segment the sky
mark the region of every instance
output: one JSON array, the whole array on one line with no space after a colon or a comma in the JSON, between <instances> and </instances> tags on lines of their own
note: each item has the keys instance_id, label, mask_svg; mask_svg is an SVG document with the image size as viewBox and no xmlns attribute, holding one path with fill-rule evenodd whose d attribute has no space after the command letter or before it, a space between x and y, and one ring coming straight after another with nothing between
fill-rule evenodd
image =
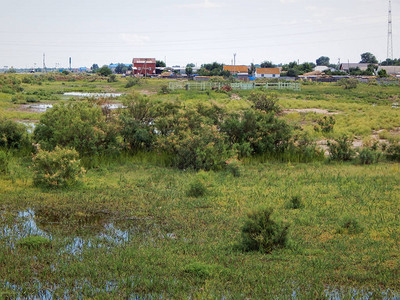
<instances>
[{"instance_id":1,"label":"sky","mask_svg":"<svg viewBox=\"0 0 400 300\"><path fill-rule=\"evenodd\" d=\"M0 0L1 13L0 24L0 69L5 66L19 68L43 67L43 53L47 67L67 67L71 56L73 67L89 67L93 64L130 63L134 57L153 57L166 62L167 66L210 63L215 61L230 65L236 52L236 65L257 63L267 60L277 64L294 61L313 62L321 56L329 56L331 63L360 61L360 54L371 51L379 61L387 58L388 0L140 0ZM400 57L400 0L392 0L393 38L394 58Z\"/></svg>"}]
</instances>

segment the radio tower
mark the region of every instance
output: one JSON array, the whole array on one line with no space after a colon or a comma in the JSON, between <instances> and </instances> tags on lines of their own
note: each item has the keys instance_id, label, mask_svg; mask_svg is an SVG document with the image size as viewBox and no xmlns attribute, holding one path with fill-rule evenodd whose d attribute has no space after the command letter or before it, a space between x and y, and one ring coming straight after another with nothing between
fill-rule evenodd
<instances>
[{"instance_id":1,"label":"radio tower","mask_svg":"<svg viewBox=\"0 0 400 300\"><path fill-rule=\"evenodd\" d=\"M392 29L392 17L391 4L391 0L389 0L388 20L388 31L387 50L387 58L393 60L393 48Z\"/></svg>"}]
</instances>

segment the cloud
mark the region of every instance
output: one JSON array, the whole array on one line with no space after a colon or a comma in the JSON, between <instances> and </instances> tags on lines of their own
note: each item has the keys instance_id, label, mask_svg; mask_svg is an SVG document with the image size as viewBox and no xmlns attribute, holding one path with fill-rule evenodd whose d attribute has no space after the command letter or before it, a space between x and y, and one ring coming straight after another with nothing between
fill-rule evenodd
<instances>
[{"instance_id":1,"label":"cloud","mask_svg":"<svg viewBox=\"0 0 400 300\"><path fill-rule=\"evenodd\" d=\"M121 33L119 36L121 39L127 43L132 46L142 46L146 44L150 39L150 37L142 35L135 34Z\"/></svg>"},{"instance_id":2,"label":"cloud","mask_svg":"<svg viewBox=\"0 0 400 300\"><path fill-rule=\"evenodd\" d=\"M209 0L204 0L204 2L192 3L188 4L178 5L178 7L183 8L206 8L204 9L213 8L218 8L224 6L220 3L212 2Z\"/></svg>"}]
</instances>

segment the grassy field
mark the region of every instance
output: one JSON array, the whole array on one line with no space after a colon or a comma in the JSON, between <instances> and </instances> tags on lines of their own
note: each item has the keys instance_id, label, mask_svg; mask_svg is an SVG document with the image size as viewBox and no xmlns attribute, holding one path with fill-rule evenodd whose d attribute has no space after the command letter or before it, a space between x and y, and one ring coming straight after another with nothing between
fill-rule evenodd
<instances>
[{"instance_id":1,"label":"grassy field","mask_svg":"<svg viewBox=\"0 0 400 300\"><path fill-rule=\"evenodd\" d=\"M218 299L338 299L367 298L376 299L400 297L400 164L387 162L371 165L362 165L324 161L308 163L282 163L271 161L263 163L257 158L246 159L240 167L241 176L235 177L228 171L212 172L180 170L163 166L162 157L149 153L104 158L96 168L89 169L78 186L61 189L43 189L33 185L30 157L16 153L12 159L9 174L0 176L0 298L37 297L105 298ZM280 104L286 112L280 117L303 127L315 141L337 137L344 133L354 135L365 141L376 138L399 141L400 112L392 107L400 90L399 86L377 86L361 85L354 90L346 90L331 84L303 85L301 91L276 91ZM248 108L248 91L225 93L184 91L162 95L156 94L166 80L147 80L139 86L125 88L126 78L114 83L109 83L103 79L92 82L88 80L44 82L40 85L21 83L25 93L43 89L48 93L39 103L53 103L64 100L62 92L127 92L135 90L157 99L183 101L189 106L202 101L216 101L233 110ZM242 227L248 212L261 207L274 208L273 219L289 223L289 245L268 254L242 251L240 247ZM0 115L16 120L38 120L40 114L21 108L21 104L12 103L12 94L0 92ZM337 112L334 132L324 135L313 130L314 123L322 114L289 110L309 108ZM191 183L201 181L206 187L205 195L198 197L187 196ZM289 209L289 200L298 197L303 205L297 209Z\"/></svg>"}]
</instances>

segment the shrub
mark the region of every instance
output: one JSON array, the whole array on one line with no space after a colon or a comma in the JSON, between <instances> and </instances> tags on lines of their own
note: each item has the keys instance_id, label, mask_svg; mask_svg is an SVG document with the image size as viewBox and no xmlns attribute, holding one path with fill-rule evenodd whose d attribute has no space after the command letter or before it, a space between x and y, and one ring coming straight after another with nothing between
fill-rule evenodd
<instances>
[{"instance_id":1,"label":"shrub","mask_svg":"<svg viewBox=\"0 0 400 300\"><path fill-rule=\"evenodd\" d=\"M379 160L381 156L381 153L372 149L373 148L363 147L359 152L359 153L358 157L361 164L370 164L377 163Z\"/></svg>"},{"instance_id":2,"label":"shrub","mask_svg":"<svg viewBox=\"0 0 400 300\"><path fill-rule=\"evenodd\" d=\"M112 82L116 82L119 80L116 79L116 75L114 74L112 74L108 77L107 82L112 83Z\"/></svg>"},{"instance_id":3,"label":"shrub","mask_svg":"<svg viewBox=\"0 0 400 300\"><path fill-rule=\"evenodd\" d=\"M183 269L184 272L190 274L204 279L210 277L214 272L216 268L215 267L215 266L202 263L198 262L194 262L196 263L193 263L186 265Z\"/></svg>"},{"instance_id":4,"label":"shrub","mask_svg":"<svg viewBox=\"0 0 400 300\"><path fill-rule=\"evenodd\" d=\"M287 209L300 209L304 207L304 205L302 201L300 196L299 195L295 195L290 198L286 206Z\"/></svg>"},{"instance_id":5,"label":"shrub","mask_svg":"<svg viewBox=\"0 0 400 300\"><path fill-rule=\"evenodd\" d=\"M197 178L195 178L189 185L189 187L186 193L187 196L190 197L196 197L194 198L200 197L205 195L207 191L207 189L205 185L201 179Z\"/></svg>"},{"instance_id":6,"label":"shrub","mask_svg":"<svg viewBox=\"0 0 400 300\"><path fill-rule=\"evenodd\" d=\"M226 165L225 169L235 177L240 177L241 174L240 169L241 164L240 161L235 158L231 158L233 159L229 159L226 163Z\"/></svg>"},{"instance_id":7,"label":"shrub","mask_svg":"<svg viewBox=\"0 0 400 300\"><path fill-rule=\"evenodd\" d=\"M169 94L170 92L170 90L167 85L162 85L160 89L159 94Z\"/></svg>"},{"instance_id":8,"label":"shrub","mask_svg":"<svg viewBox=\"0 0 400 300\"><path fill-rule=\"evenodd\" d=\"M0 173L7 174L9 169L9 156L5 151L1 151L0 149Z\"/></svg>"},{"instance_id":9,"label":"shrub","mask_svg":"<svg viewBox=\"0 0 400 300\"><path fill-rule=\"evenodd\" d=\"M51 241L47 238L40 236L30 236L23 238L18 241L17 244L22 247L25 247L29 249L38 249L43 247L47 247L51 245Z\"/></svg>"},{"instance_id":10,"label":"shrub","mask_svg":"<svg viewBox=\"0 0 400 300\"><path fill-rule=\"evenodd\" d=\"M352 147L352 139L345 135L340 138L336 140L333 143L329 140L327 144L329 149L330 155L330 160L347 161L353 159L355 152L353 148Z\"/></svg>"},{"instance_id":11,"label":"shrub","mask_svg":"<svg viewBox=\"0 0 400 300\"><path fill-rule=\"evenodd\" d=\"M267 94L266 92L254 91L252 91L248 99L254 103L254 108L257 109L267 112L270 112L277 113L281 112L281 107L277 104L278 100L278 98L276 94Z\"/></svg>"},{"instance_id":12,"label":"shrub","mask_svg":"<svg viewBox=\"0 0 400 300\"><path fill-rule=\"evenodd\" d=\"M362 232L363 230L362 226L360 225L358 220L353 217L347 216L343 218L337 231L339 233L356 234Z\"/></svg>"},{"instance_id":13,"label":"shrub","mask_svg":"<svg viewBox=\"0 0 400 300\"><path fill-rule=\"evenodd\" d=\"M336 122L334 117L332 116L324 116L320 118L317 121L318 126L315 126L314 129L316 131L320 131L320 130L324 133L332 132L335 122Z\"/></svg>"},{"instance_id":14,"label":"shrub","mask_svg":"<svg viewBox=\"0 0 400 300\"><path fill-rule=\"evenodd\" d=\"M338 85L343 87L345 89L353 89L357 88L357 86L359 82L357 79L353 78L341 78L337 83Z\"/></svg>"},{"instance_id":15,"label":"shrub","mask_svg":"<svg viewBox=\"0 0 400 300\"><path fill-rule=\"evenodd\" d=\"M127 79L128 81L125 86L125 88L129 88L134 86L139 85L141 84L140 79L136 77L130 77Z\"/></svg>"},{"instance_id":16,"label":"shrub","mask_svg":"<svg viewBox=\"0 0 400 300\"><path fill-rule=\"evenodd\" d=\"M44 150L53 150L56 146L73 148L77 150L81 156L89 156L115 150L118 146L117 139L117 129L115 124L104 116L100 107L88 102L73 102L66 104L63 103L55 105L44 113L34 131L34 140L41 145Z\"/></svg>"},{"instance_id":17,"label":"shrub","mask_svg":"<svg viewBox=\"0 0 400 300\"><path fill-rule=\"evenodd\" d=\"M274 209L267 208L259 210L248 213L248 218L241 230L242 236L242 246L244 251L260 251L264 253L268 253L277 248L282 248L286 246L288 241L288 234L289 224L281 224L270 219Z\"/></svg>"},{"instance_id":18,"label":"shrub","mask_svg":"<svg viewBox=\"0 0 400 300\"><path fill-rule=\"evenodd\" d=\"M53 151L47 151L39 149L38 153L33 158L34 184L40 186L46 186L55 187L71 185L77 182L79 177L86 171L80 166L79 156L78 152L75 150L61 148L57 146Z\"/></svg>"},{"instance_id":19,"label":"shrub","mask_svg":"<svg viewBox=\"0 0 400 300\"><path fill-rule=\"evenodd\" d=\"M18 123L11 120L0 119L0 147L19 149L29 146L29 139L26 128L23 124Z\"/></svg>"},{"instance_id":20,"label":"shrub","mask_svg":"<svg viewBox=\"0 0 400 300\"><path fill-rule=\"evenodd\" d=\"M400 143L396 143L398 144L390 144L387 148L386 146L385 153L386 157L390 160L396 161L400 161Z\"/></svg>"}]
</instances>

